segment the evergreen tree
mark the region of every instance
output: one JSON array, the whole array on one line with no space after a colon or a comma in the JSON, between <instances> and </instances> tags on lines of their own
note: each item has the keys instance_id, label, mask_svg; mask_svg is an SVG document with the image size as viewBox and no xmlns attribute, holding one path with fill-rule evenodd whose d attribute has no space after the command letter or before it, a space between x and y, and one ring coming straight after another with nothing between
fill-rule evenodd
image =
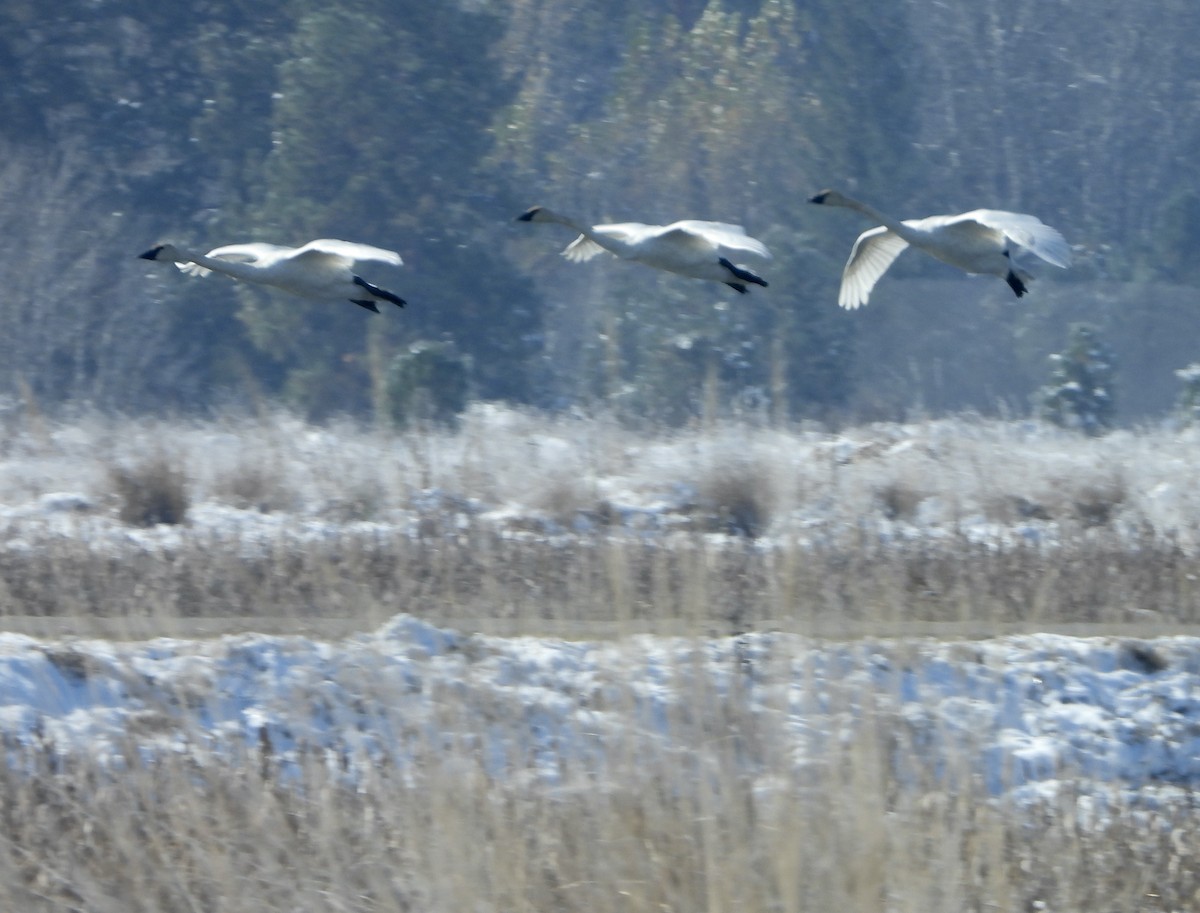
<instances>
[{"instance_id":1,"label":"evergreen tree","mask_svg":"<svg viewBox=\"0 0 1200 913\"><path fill-rule=\"evenodd\" d=\"M1071 327L1065 351L1051 355L1052 372L1050 382L1037 393L1037 400L1040 414L1045 419L1061 427L1078 430L1089 435L1099 435L1112 428L1115 416L1114 382L1115 378L1115 360L1110 349L1100 338L1096 329L1088 324L1076 324Z\"/></svg>"},{"instance_id":2,"label":"evergreen tree","mask_svg":"<svg viewBox=\"0 0 1200 913\"><path fill-rule=\"evenodd\" d=\"M421 421L429 421L452 427L457 424L458 418L468 405L470 364L450 344L417 342L394 358L388 369L387 380L388 414L398 427Z\"/></svg>"},{"instance_id":3,"label":"evergreen tree","mask_svg":"<svg viewBox=\"0 0 1200 913\"><path fill-rule=\"evenodd\" d=\"M1200 422L1200 363L1192 363L1184 368L1174 371L1175 376L1180 380L1182 387L1176 403L1176 416L1184 426L1192 426Z\"/></svg>"}]
</instances>

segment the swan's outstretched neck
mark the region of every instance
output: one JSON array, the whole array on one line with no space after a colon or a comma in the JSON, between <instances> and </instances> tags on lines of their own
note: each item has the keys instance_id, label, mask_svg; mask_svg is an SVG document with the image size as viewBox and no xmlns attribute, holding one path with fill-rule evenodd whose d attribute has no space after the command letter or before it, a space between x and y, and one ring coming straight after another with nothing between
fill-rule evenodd
<instances>
[{"instance_id":1,"label":"swan's outstretched neck","mask_svg":"<svg viewBox=\"0 0 1200 913\"><path fill-rule=\"evenodd\" d=\"M592 226L586 225L541 206L534 206L516 218L516 221L557 223L566 226L579 233L580 237L563 251L563 255L573 260L586 260L603 249L621 257L624 247L614 239L596 232Z\"/></svg>"},{"instance_id":2,"label":"swan's outstretched neck","mask_svg":"<svg viewBox=\"0 0 1200 913\"><path fill-rule=\"evenodd\" d=\"M202 268L196 275L204 275L211 270L239 280L258 282L262 282L263 278L260 270L251 264L238 261L221 259L181 249L172 244L160 244L138 256L142 259L175 262L182 270L184 264L193 264Z\"/></svg>"},{"instance_id":3,"label":"swan's outstretched neck","mask_svg":"<svg viewBox=\"0 0 1200 913\"><path fill-rule=\"evenodd\" d=\"M852 209L866 216L873 221L884 226L901 237L907 237L908 229L899 221L875 209L867 204L832 190L825 190L810 198L809 202L815 204L837 206Z\"/></svg>"}]
</instances>

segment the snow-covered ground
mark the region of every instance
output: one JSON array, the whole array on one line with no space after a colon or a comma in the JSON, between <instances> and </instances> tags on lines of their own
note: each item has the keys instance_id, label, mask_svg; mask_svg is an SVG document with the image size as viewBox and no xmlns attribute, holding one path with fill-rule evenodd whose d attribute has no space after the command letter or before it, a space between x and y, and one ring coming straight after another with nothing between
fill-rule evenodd
<instances>
[{"instance_id":1,"label":"snow-covered ground","mask_svg":"<svg viewBox=\"0 0 1200 913\"><path fill-rule=\"evenodd\" d=\"M677 530L821 538L878 529L882 535L935 536L950 532L1041 541L1092 526L1155 532L1190 550L1200 542L1200 428L1121 431L1094 440L1034 422L951 420L872 425L835 432L805 428L775 429L734 424L656 434L633 432L610 421L573 417L552 418L479 405L469 412L458 432L396 433L358 428L313 426L288 416L194 424L85 418L68 425L0 432L0 527L22 537L43 529L54 535L100 535L116 512L113 475L159 455L186 477L189 523L198 531L269 533L282 526L312 534L361 522L418 534L431 518L537 534L648 533ZM159 529L142 535L149 540L171 536Z\"/></svg>"},{"instance_id":2,"label":"snow-covered ground","mask_svg":"<svg viewBox=\"0 0 1200 913\"><path fill-rule=\"evenodd\" d=\"M1028 635L967 642L909 640L827 643L776 632L713 639L637 636L590 642L468 635L399 616L374 632L336 642L252 634L201 641L161 639L146 642L44 641L11 634L0 636L0 727L12 763L20 763L20 746L47 746L62 756L81 752L119 766L129 750L216 753L269 747L284 769L300 752L321 754L350 776L385 757L403 768L406 759L444 746L448 760L465 755L494 776L533 772L555 783L572 770L602 777L632 752L651 750L658 756L702 744L741 740L738 761L749 775L767 773L782 761L797 770L831 764L843 746L867 735L886 743L897 779L978 778L991 794L1051 786L1063 777L1092 779L1119 788L1200 786L1200 638L1173 637L1144 640Z\"/></svg>"},{"instance_id":3,"label":"snow-covered ground","mask_svg":"<svg viewBox=\"0 0 1200 913\"><path fill-rule=\"evenodd\" d=\"M592 641L497 636L440 629L402 614L376 631L335 640L250 633L200 640L113 641L0 634L0 733L12 764L22 764L30 747L121 765L130 751L196 752L197 756L266 749L284 767L317 751L349 776L384 757L400 765L425 751L455 752L497 776L533 772L549 781L600 770L645 748L669 752L732 742L746 773L816 770L863 737L883 745L898 779L973 777L992 794L1036 791L1067 778L1085 778L1121 789L1191 789L1200 783L1200 637L1080 638L1038 633L970 640L911 638L828 641L768 630L729 637L665 637L631 632ZM1048 548L1103 532L1161 536L1186 553L1200 543L1200 432L1168 429L1088 440L1026 423L948 421L830 431L721 426L653 439L601 422L478 408L457 433L405 434L312 427L293 419L200 425L92 421L0 433L0 555L17 574L22 556L68 540L120 561L128 554L172 556L187 541L234 556L351 537L410 537L428 542L481 526L514 537L667 539L676 532L758 544L824 542L863 535L911 542L954 536ZM190 504L186 524L137 528L120 523L111 474L155 451L183 469ZM22 615L21 604L3 603L6 615Z\"/></svg>"}]
</instances>

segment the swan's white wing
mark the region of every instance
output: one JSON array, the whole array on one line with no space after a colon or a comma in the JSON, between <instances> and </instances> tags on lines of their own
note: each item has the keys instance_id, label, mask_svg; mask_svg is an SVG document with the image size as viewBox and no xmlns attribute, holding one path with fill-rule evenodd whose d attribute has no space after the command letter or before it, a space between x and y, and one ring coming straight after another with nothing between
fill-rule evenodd
<instances>
[{"instance_id":1,"label":"swan's white wing","mask_svg":"<svg viewBox=\"0 0 1200 913\"><path fill-rule=\"evenodd\" d=\"M337 257L356 262L367 261L381 262L397 266L402 265L402 259L398 253L365 244L334 239L319 239L309 242L294 252L297 257L313 253L317 253Z\"/></svg>"},{"instance_id":2,"label":"swan's white wing","mask_svg":"<svg viewBox=\"0 0 1200 913\"><path fill-rule=\"evenodd\" d=\"M562 256L573 262L586 262L604 251L603 247L581 234L562 251Z\"/></svg>"},{"instance_id":3,"label":"swan's white wing","mask_svg":"<svg viewBox=\"0 0 1200 913\"><path fill-rule=\"evenodd\" d=\"M614 224L603 224L593 226L591 230L593 234L609 238L621 244L636 245L651 237L657 236L664 230L664 226L639 223L616 223Z\"/></svg>"},{"instance_id":4,"label":"swan's white wing","mask_svg":"<svg viewBox=\"0 0 1200 913\"><path fill-rule=\"evenodd\" d=\"M210 258L250 263L255 263L262 265L279 259L292 253L294 249L267 243L255 242L222 246L209 251L206 256Z\"/></svg>"},{"instance_id":5,"label":"swan's white wing","mask_svg":"<svg viewBox=\"0 0 1200 913\"><path fill-rule=\"evenodd\" d=\"M957 217L961 220L969 220L1001 232L1012 242L1028 250L1040 258L1060 268L1070 267L1072 257L1070 245L1057 230L1045 224L1038 218L1028 214L991 210L976 210Z\"/></svg>"},{"instance_id":6,"label":"swan's white wing","mask_svg":"<svg viewBox=\"0 0 1200 913\"><path fill-rule=\"evenodd\" d=\"M771 259L771 254L764 244L756 239L748 236L742 226L728 223L693 220L684 220L665 227L662 231L662 237L673 236L677 233L685 233L719 249L722 255L729 254L735 255L748 254L765 259Z\"/></svg>"},{"instance_id":7,"label":"swan's white wing","mask_svg":"<svg viewBox=\"0 0 1200 913\"><path fill-rule=\"evenodd\" d=\"M592 226L591 233L611 240L621 246L638 244L655 235L662 230L661 226L649 225L641 223L617 223ZM582 234L562 251L562 256L573 262L586 262L604 251L606 247Z\"/></svg>"},{"instance_id":8,"label":"swan's white wing","mask_svg":"<svg viewBox=\"0 0 1200 913\"><path fill-rule=\"evenodd\" d=\"M867 303L871 290L899 254L908 246L907 242L882 225L862 233L855 242L844 270L838 302L844 309L855 309Z\"/></svg>"}]
</instances>

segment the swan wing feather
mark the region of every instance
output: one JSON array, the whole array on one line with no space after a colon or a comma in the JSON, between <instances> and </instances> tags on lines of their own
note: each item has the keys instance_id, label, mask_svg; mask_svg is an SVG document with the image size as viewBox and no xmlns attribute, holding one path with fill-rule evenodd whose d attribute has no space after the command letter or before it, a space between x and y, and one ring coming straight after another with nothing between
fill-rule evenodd
<instances>
[{"instance_id":1,"label":"swan wing feather","mask_svg":"<svg viewBox=\"0 0 1200 913\"><path fill-rule=\"evenodd\" d=\"M398 266L402 265L402 260L399 254L393 251L379 248L365 244L335 239L319 239L310 242L295 251L295 256L322 255L339 258L353 262L373 261Z\"/></svg>"},{"instance_id":2,"label":"swan wing feather","mask_svg":"<svg viewBox=\"0 0 1200 913\"><path fill-rule=\"evenodd\" d=\"M738 256L748 254L765 260L771 258L770 252L763 243L747 235L743 226L729 223L693 220L684 220L665 227L663 236L676 236L682 233L694 238L696 243L714 248L722 256Z\"/></svg>"},{"instance_id":3,"label":"swan wing feather","mask_svg":"<svg viewBox=\"0 0 1200 913\"><path fill-rule=\"evenodd\" d=\"M624 245L636 245L642 243L647 239L658 235L664 230L663 226L635 222L625 223L603 224L593 226L591 230L593 234L607 238Z\"/></svg>"},{"instance_id":4,"label":"swan wing feather","mask_svg":"<svg viewBox=\"0 0 1200 913\"><path fill-rule=\"evenodd\" d=\"M277 245L261 242L226 245L210 250L206 256L213 259L227 260L237 262L263 264L277 260L291 253L293 249Z\"/></svg>"},{"instance_id":5,"label":"swan wing feather","mask_svg":"<svg viewBox=\"0 0 1200 913\"><path fill-rule=\"evenodd\" d=\"M1002 233L1013 243L1031 252L1040 258L1060 268L1068 268L1072 260L1071 248L1060 232L1044 223L1034 215L984 209L965 213L958 218L964 221L971 221Z\"/></svg>"},{"instance_id":6,"label":"swan wing feather","mask_svg":"<svg viewBox=\"0 0 1200 913\"><path fill-rule=\"evenodd\" d=\"M562 256L573 262L585 262L605 251L602 247L594 241L581 234L562 251Z\"/></svg>"},{"instance_id":7,"label":"swan wing feather","mask_svg":"<svg viewBox=\"0 0 1200 913\"><path fill-rule=\"evenodd\" d=\"M844 270L838 302L841 307L852 310L866 304L873 287L900 253L908 246L908 242L882 225L862 233L855 242Z\"/></svg>"}]
</instances>

